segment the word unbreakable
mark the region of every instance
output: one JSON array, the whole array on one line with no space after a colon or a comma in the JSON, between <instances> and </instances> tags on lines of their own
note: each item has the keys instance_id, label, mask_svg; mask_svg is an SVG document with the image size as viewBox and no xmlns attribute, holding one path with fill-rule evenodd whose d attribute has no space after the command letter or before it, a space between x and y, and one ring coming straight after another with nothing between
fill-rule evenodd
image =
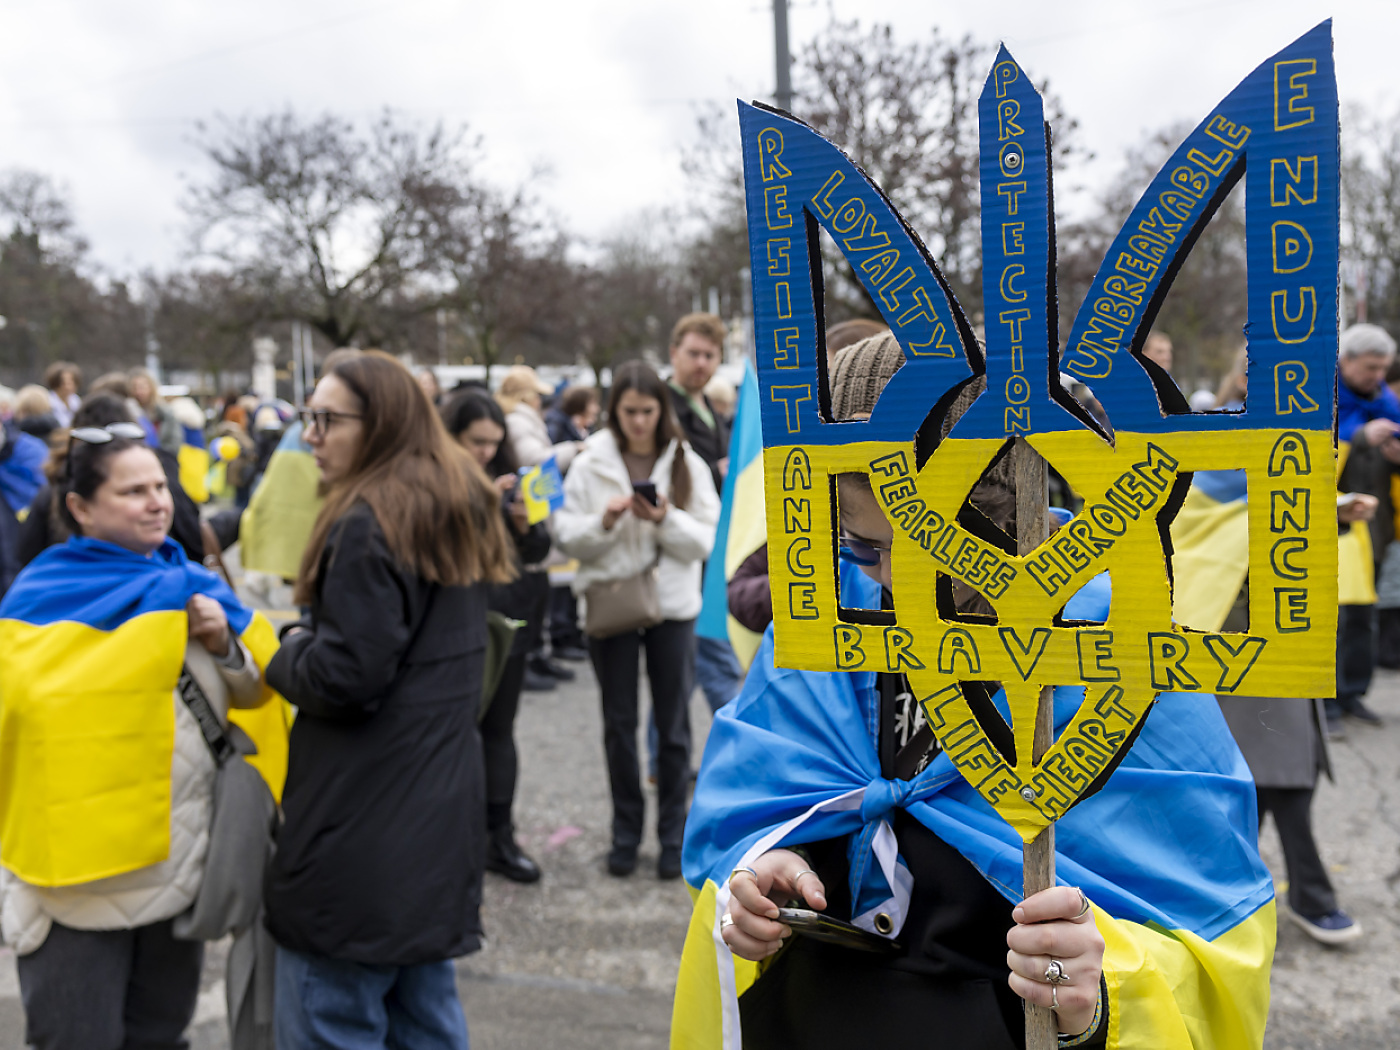
<instances>
[{"instance_id":1,"label":"word unbreakable","mask_svg":"<svg viewBox=\"0 0 1400 1050\"><path fill-rule=\"evenodd\" d=\"M777 662L796 669L905 672L942 746L962 773L1028 842L1113 770L1161 692L1202 690L1221 694L1316 697L1333 691L1337 583L1333 429L1337 331L1338 113L1329 22L1322 24L1257 68L1192 131L1151 183L1115 239L1059 353L1056 312L1049 134L1041 96L1007 50L1000 50L979 102L985 351L924 246L874 184L840 150L785 113L740 104L752 264ZM1246 180L1250 398L1244 411L1192 413L1172 379L1139 351L1182 260L1217 207L1242 177ZM1172 623L1169 526L1196 470L1245 469L1249 490L1249 625L1247 633L1197 633ZM906 357L867 421L831 420L821 313L819 227L829 234L885 317ZM973 485L1018 436L1031 444L1086 501L1078 515L1028 555L966 503ZM892 611L843 609L839 603L837 475L864 474L894 529ZM1031 760L1036 704L1044 686L1084 686L1084 704L1037 764ZM1111 610L1104 624L1065 620L1063 607L1090 580L1107 571L1113 586ZM967 699L999 681L1007 697L996 747ZM1060 369L1087 384L1111 416L1111 432L1061 389ZM961 615L945 599L954 578L983 594L996 616ZM958 392L981 375L986 388L942 441L939 427Z\"/></svg>"}]
</instances>

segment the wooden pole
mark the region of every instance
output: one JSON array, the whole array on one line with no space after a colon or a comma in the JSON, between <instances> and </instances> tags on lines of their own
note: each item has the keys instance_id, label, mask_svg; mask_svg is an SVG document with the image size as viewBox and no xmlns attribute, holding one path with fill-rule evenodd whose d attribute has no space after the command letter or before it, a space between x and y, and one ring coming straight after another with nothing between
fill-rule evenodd
<instances>
[{"instance_id":1,"label":"wooden pole","mask_svg":"<svg viewBox=\"0 0 1400 1050\"><path fill-rule=\"evenodd\" d=\"M1023 439L1018 438L1013 451L1017 514L1017 546L1019 555L1027 555L1049 536L1048 492L1048 473L1046 461ZM1054 825L1050 824L1023 850L1023 896L1028 897L1055 884L1055 866ZM1058 1026L1052 1009L1025 1002L1026 1050L1055 1050L1058 1044ZM1042 689L1037 710L1032 761L1038 763L1053 741L1053 689L1047 686Z\"/></svg>"}]
</instances>

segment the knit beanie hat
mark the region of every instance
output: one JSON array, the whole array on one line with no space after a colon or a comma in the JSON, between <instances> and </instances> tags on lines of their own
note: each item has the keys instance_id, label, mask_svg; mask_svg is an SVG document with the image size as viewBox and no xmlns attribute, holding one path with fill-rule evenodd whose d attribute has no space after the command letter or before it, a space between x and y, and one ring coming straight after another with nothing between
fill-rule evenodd
<instances>
[{"instance_id":1,"label":"knit beanie hat","mask_svg":"<svg viewBox=\"0 0 1400 1050\"><path fill-rule=\"evenodd\" d=\"M903 351L892 333L886 331L840 349L834 356L830 375L831 401L833 420L845 420L867 416L872 412L881 392L904 361Z\"/></svg>"}]
</instances>

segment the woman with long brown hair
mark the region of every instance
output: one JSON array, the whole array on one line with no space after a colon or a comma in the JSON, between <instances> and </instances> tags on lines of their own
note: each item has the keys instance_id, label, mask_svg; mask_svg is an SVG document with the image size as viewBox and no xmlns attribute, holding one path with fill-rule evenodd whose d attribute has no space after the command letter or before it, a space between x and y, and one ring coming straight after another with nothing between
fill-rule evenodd
<instances>
[{"instance_id":1,"label":"woman with long brown hair","mask_svg":"<svg viewBox=\"0 0 1400 1050\"><path fill-rule=\"evenodd\" d=\"M415 378L390 356L373 352L340 361L323 376L302 417L326 498L301 565L295 596L311 613L288 631L267 677L297 709L283 801L285 821L266 883L267 925L277 943L276 1038L282 1047L367 1046L365 1032L379 1033L375 1045L468 1046L451 960L481 946L479 907L486 846L482 750L476 721L484 670L486 585L510 578L511 556L495 490L467 452L451 440Z\"/></svg>"},{"instance_id":2,"label":"woman with long brown hair","mask_svg":"<svg viewBox=\"0 0 1400 1050\"><path fill-rule=\"evenodd\" d=\"M635 869L645 818L637 749L639 654L644 647L659 742L658 769L658 833L661 849L657 870L661 878L679 878L689 771L688 697L694 682L694 621L701 608L701 568L713 544L720 504L707 465L684 443L663 382L646 363L632 360L614 371L607 426L590 437L566 477L564 507L555 515L556 543L581 563L572 583L576 594L583 596L592 585L655 572L660 622L644 628L590 639L590 652L599 684L604 716L604 741L613 801L612 845L607 864L612 875L627 876Z\"/></svg>"}]
</instances>

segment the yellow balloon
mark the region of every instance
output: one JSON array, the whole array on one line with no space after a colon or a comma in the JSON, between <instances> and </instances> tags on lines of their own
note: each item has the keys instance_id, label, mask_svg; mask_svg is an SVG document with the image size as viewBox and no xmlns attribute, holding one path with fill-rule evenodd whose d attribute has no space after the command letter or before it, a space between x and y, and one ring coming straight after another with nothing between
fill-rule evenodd
<instances>
[{"instance_id":1,"label":"yellow balloon","mask_svg":"<svg viewBox=\"0 0 1400 1050\"><path fill-rule=\"evenodd\" d=\"M224 436L214 441L213 450L218 458L225 461L231 461L237 458L242 450L238 440L229 436Z\"/></svg>"}]
</instances>

